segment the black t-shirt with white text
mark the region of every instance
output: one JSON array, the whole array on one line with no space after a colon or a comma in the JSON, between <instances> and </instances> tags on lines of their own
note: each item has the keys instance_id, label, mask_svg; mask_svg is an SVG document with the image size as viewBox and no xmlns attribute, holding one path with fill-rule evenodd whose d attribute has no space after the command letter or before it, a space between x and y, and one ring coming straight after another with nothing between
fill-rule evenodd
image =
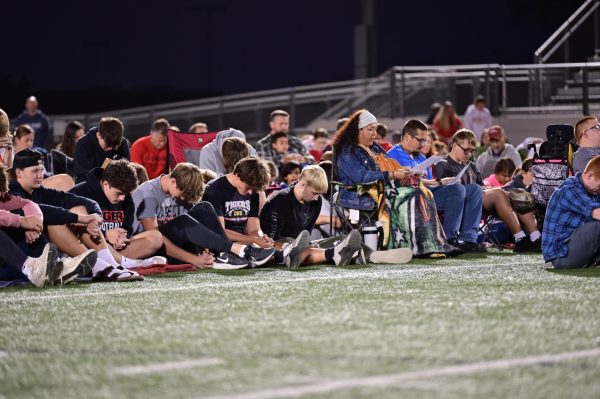
<instances>
[{"instance_id":1,"label":"black t-shirt with white text","mask_svg":"<svg viewBox=\"0 0 600 399\"><path fill-rule=\"evenodd\" d=\"M206 187L203 200L211 203L213 206L217 215L223 217L225 222L225 228L242 234L246 234L246 225L249 217L258 217L259 201L259 197L257 193L243 195L228 181L227 176L223 176L209 182Z\"/></svg>"}]
</instances>

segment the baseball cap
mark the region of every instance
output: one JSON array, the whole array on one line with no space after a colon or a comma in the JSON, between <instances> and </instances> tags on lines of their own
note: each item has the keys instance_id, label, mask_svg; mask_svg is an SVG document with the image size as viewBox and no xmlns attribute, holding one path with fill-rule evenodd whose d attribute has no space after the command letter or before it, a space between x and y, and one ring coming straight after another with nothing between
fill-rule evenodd
<instances>
[{"instance_id":1,"label":"baseball cap","mask_svg":"<svg viewBox=\"0 0 600 399\"><path fill-rule=\"evenodd\" d=\"M500 141L504 136L503 129L498 125L493 125L493 126L489 128L488 133L489 139L491 140Z\"/></svg>"},{"instance_id":2,"label":"baseball cap","mask_svg":"<svg viewBox=\"0 0 600 399\"><path fill-rule=\"evenodd\" d=\"M44 156L40 152L30 149L25 149L15 154L13 162L13 169L23 169L28 167L35 166L44 165Z\"/></svg>"}]
</instances>

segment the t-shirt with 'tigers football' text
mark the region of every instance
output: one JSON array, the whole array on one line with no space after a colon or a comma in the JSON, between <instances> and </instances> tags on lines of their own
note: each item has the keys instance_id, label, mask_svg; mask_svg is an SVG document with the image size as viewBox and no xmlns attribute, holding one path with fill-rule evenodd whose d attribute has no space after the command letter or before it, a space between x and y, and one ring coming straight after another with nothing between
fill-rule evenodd
<instances>
[{"instance_id":1,"label":"t-shirt with 'tigers football' text","mask_svg":"<svg viewBox=\"0 0 600 399\"><path fill-rule=\"evenodd\" d=\"M213 206L217 215L223 217L225 222L225 228L243 234L246 232L246 225L249 217L258 217L259 201L259 197L257 193L243 195L230 183L226 175L213 180L207 184L203 198L204 201L210 202Z\"/></svg>"}]
</instances>

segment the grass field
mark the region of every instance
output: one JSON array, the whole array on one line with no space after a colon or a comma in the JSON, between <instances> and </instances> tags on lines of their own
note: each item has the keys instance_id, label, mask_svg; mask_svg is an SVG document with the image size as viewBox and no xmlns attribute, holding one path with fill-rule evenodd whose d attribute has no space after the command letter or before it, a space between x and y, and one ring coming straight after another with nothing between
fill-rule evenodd
<instances>
[{"instance_id":1,"label":"grass field","mask_svg":"<svg viewBox=\"0 0 600 399\"><path fill-rule=\"evenodd\" d=\"M540 256L497 253L433 261L417 260L405 265L372 265L364 267L314 267L297 270L267 269L221 272L211 271L153 276L140 283L82 284L47 289L11 288L0 291L0 397L144 398L197 398L258 399L291 397L314 398L517 398L600 398L600 340L599 269L559 272L547 269Z\"/></svg>"}]
</instances>

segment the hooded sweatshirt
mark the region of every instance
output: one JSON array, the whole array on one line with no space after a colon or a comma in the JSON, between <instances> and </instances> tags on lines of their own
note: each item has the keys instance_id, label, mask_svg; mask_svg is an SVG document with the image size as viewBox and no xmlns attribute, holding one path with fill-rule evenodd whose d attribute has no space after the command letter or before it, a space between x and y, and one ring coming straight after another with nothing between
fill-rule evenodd
<instances>
[{"instance_id":1,"label":"hooded sweatshirt","mask_svg":"<svg viewBox=\"0 0 600 399\"><path fill-rule=\"evenodd\" d=\"M44 225L58 225L76 223L78 219L78 215L68 210L76 206L84 206L89 214L95 213L101 214L100 208L96 202L88 198L78 196L71 193L53 189L41 186L28 193L18 182L13 180L9 185L9 193L32 201L38 204L43 214L44 221Z\"/></svg>"},{"instance_id":2,"label":"hooded sweatshirt","mask_svg":"<svg viewBox=\"0 0 600 399\"><path fill-rule=\"evenodd\" d=\"M73 187L70 192L79 196L87 197L97 202L102 212L103 223L100 228L105 235L108 230L119 228L126 229L128 237L131 237L133 229L132 227L135 209L131 194L127 194L124 200L116 204L112 204L108 199L104 193L101 186L101 181L103 174L103 168L97 167L88 172L86 181L78 184Z\"/></svg>"},{"instance_id":3,"label":"hooded sweatshirt","mask_svg":"<svg viewBox=\"0 0 600 399\"><path fill-rule=\"evenodd\" d=\"M94 127L89 130L87 134L77 141L76 146L74 162L74 174L78 183L85 181L88 172L96 167L100 167L106 158L113 160L122 159L130 159L129 143L127 139L123 137L121 144L117 150L104 151L100 146L96 134L98 131L98 127Z\"/></svg>"},{"instance_id":4,"label":"hooded sweatshirt","mask_svg":"<svg viewBox=\"0 0 600 399\"><path fill-rule=\"evenodd\" d=\"M212 142L203 147L199 153L199 162L197 162L200 168L212 170L219 175L227 174L228 172L223 165L222 148L224 140L229 137L237 137L245 140L245 136L243 132L235 129L227 129L229 130L220 131ZM250 144L246 144L248 149L249 157L257 154L255 149Z\"/></svg>"}]
</instances>

